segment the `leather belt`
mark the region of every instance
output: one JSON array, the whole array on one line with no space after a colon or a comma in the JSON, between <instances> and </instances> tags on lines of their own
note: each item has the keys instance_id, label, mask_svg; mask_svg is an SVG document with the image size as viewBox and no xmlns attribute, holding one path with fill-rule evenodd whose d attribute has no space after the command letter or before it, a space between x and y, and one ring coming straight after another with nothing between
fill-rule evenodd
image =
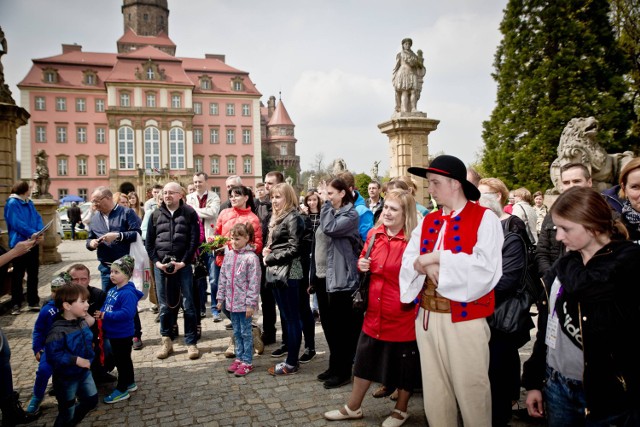
<instances>
[{"instance_id":1,"label":"leather belt","mask_svg":"<svg viewBox=\"0 0 640 427\"><path fill-rule=\"evenodd\" d=\"M431 280L427 278L421 294L420 306L426 310L441 313L451 313L451 307L450 300L441 296L436 290L436 285Z\"/></svg>"}]
</instances>

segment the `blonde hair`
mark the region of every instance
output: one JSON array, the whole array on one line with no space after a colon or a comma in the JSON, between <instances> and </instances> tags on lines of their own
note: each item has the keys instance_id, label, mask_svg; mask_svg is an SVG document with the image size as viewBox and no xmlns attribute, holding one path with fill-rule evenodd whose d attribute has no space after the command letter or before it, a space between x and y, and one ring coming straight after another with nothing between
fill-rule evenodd
<instances>
[{"instance_id":1,"label":"blonde hair","mask_svg":"<svg viewBox=\"0 0 640 427\"><path fill-rule=\"evenodd\" d=\"M514 197L519 197L531 205L533 202L532 196L529 190L523 187L517 189L513 191Z\"/></svg>"},{"instance_id":2,"label":"blonde hair","mask_svg":"<svg viewBox=\"0 0 640 427\"><path fill-rule=\"evenodd\" d=\"M285 204L281 210L276 212L275 206L273 209L275 218L281 212L286 212L298 206L298 197L295 192L292 186L286 183L278 183L272 187L270 193L272 198L276 193L284 197L285 201Z\"/></svg>"},{"instance_id":3,"label":"blonde hair","mask_svg":"<svg viewBox=\"0 0 640 427\"><path fill-rule=\"evenodd\" d=\"M484 185L488 186L491 190L500 194L501 195L500 202L503 206L508 202L509 195L509 191L506 185L501 180L497 178L490 177L488 178L483 178L480 180L478 185Z\"/></svg>"},{"instance_id":4,"label":"blonde hair","mask_svg":"<svg viewBox=\"0 0 640 427\"><path fill-rule=\"evenodd\" d=\"M385 205L387 201L394 200L401 204L404 223L403 228L404 240L409 241L412 232L418 224L417 216L416 203L414 198L409 191L398 189L393 189L385 194ZM382 224L383 220L382 215L381 215L376 225Z\"/></svg>"},{"instance_id":5,"label":"blonde hair","mask_svg":"<svg viewBox=\"0 0 640 427\"><path fill-rule=\"evenodd\" d=\"M619 196L624 199L627 198L624 188L627 184L628 176L631 172L637 169L640 169L640 157L636 157L630 161L622 168L619 179L620 188L619 192Z\"/></svg>"}]
</instances>

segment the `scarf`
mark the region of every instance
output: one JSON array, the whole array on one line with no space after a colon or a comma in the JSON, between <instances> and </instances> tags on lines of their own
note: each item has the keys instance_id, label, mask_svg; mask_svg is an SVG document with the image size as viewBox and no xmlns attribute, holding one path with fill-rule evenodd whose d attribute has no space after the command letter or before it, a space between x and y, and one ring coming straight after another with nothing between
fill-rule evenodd
<instances>
[{"instance_id":1,"label":"scarf","mask_svg":"<svg viewBox=\"0 0 640 427\"><path fill-rule=\"evenodd\" d=\"M268 227L268 236L267 245L264 247L270 248L272 241L273 230L281 223L287 215L295 209L295 207L290 207L290 208L279 213L277 216L272 214ZM275 210L272 212L275 213Z\"/></svg>"},{"instance_id":2,"label":"scarf","mask_svg":"<svg viewBox=\"0 0 640 427\"><path fill-rule=\"evenodd\" d=\"M633 225L636 229L640 231L640 213L634 210L629 201L630 200L625 200L622 207L622 215L628 223L628 224Z\"/></svg>"}]
</instances>

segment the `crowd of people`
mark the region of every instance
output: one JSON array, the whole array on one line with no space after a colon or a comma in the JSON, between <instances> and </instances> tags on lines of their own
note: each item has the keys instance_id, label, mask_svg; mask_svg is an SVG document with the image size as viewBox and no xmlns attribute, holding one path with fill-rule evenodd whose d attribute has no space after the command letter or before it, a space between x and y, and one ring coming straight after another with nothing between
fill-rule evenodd
<instances>
[{"instance_id":1,"label":"crowd of people","mask_svg":"<svg viewBox=\"0 0 640 427\"><path fill-rule=\"evenodd\" d=\"M96 252L101 289L89 286L90 270L78 263L52 280L50 297L41 307L38 295L38 255L43 223L28 196L28 183L16 183L4 209L11 250L0 257L2 263L13 262L12 314L21 314L23 276L27 275L27 308L40 311L33 333L33 351L38 367L31 400L24 412L11 386L8 342L2 333L2 418L20 423L37 417L50 377L58 404L57 425L77 425L98 403L97 383L115 383L114 390L102 399L106 405L126 400L138 389L131 353L144 347L137 305L144 294L134 279L138 265L131 255L133 245L143 246L154 274L149 299L156 305L161 338L157 359L170 358L179 335L178 312L182 309L184 343L189 360L200 358L201 321L207 317L207 302L214 323L227 319L231 332L226 371L239 377L254 373L253 356L278 343L270 356L281 359L266 371L273 376L295 375L316 356L315 322L319 320L328 346L328 366L317 378L327 390L353 384L350 396L342 407L323 413L327 421L364 418L362 403L373 382L379 384L372 397L392 395L395 404L382 426L399 427L409 418L408 403L412 394L422 389L424 412L430 426L507 426L522 386L527 390L526 407L529 418L545 418L549 426L640 425L640 368L633 355L632 326L639 310L640 291L634 285L633 265L640 260L640 159L634 159L621 170L617 191L600 194L591 187L589 168L575 162L561 167L562 192L549 209L542 193L520 188L510 190L498 177L483 177L454 156L440 155L427 167L409 167L407 176L396 177L383 184L375 180L368 184L366 200L356 189L354 176L347 170L309 190L302 199L279 171L272 171L254 189L243 184L238 175L226 180L227 201L208 189L206 173L196 173L187 188L176 181L154 186L144 204L135 193L113 193L108 187L96 187L90 198L94 212L88 227L87 250ZM521 367L518 349L531 338L530 333L505 333L490 322L495 309L516 296L533 249L541 288L535 303L538 324L532 355ZM368 276L365 312L355 309L352 300L365 272ZM429 200L416 200L416 180L428 179ZM279 312L282 340L277 343L276 324Z\"/></svg>"}]
</instances>

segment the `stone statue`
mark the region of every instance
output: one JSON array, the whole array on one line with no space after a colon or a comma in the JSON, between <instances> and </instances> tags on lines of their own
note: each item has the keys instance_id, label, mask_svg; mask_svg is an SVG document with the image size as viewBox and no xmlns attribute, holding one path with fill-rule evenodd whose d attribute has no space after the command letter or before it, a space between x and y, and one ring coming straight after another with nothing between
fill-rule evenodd
<instances>
[{"instance_id":1,"label":"stone statue","mask_svg":"<svg viewBox=\"0 0 640 427\"><path fill-rule=\"evenodd\" d=\"M314 188L314 181L315 175L311 174L308 179L307 186L307 190Z\"/></svg>"},{"instance_id":2,"label":"stone statue","mask_svg":"<svg viewBox=\"0 0 640 427\"><path fill-rule=\"evenodd\" d=\"M374 161L373 168L372 166L371 173L371 178L373 179L377 179L378 175L378 166L380 162L381 161Z\"/></svg>"},{"instance_id":3,"label":"stone statue","mask_svg":"<svg viewBox=\"0 0 640 427\"><path fill-rule=\"evenodd\" d=\"M53 197L48 191L51 182L47 163L48 155L43 149L37 151L35 157L36 169L35 167L34 179L35 187L32 192L32 199L52 199Z\"/></svg>"},{"instance_id":4,"label":"stone statue","mask_svg":"<svg viewBox=\"0 0 640 427\"><path fill-rule=\"evenodd\" d=\"M597 135L599 128L599 122L593 117L571 119L562 132L557 150L558 157L554 160L550 168L550 173L554 188L550 194L560 194L560 168L566 163L583 163L591 172L593 188L599 191L606 189L616 184L622 167L634 157L633 152L629 151L609 155L597 142Z\"/></svg>"},{"instance_id":5,"label":"stone statue","mask_svg":"<svg viewBox=\"0 0 640 427\"><path fill-rule=\"evenodd\" d=\"M285 181L288 185L293 186L293 178L291 176L287 176L285 180Z\"/></svg>"},{"instance_id":6,"label":"stone statue","mask_svg":"<svg viewBox=\"0 0 640 427\"><path fill-rule=\"evenodd\" d=\"M333 175L338 175L338 174L347 170L347 166L345 160L341 158L339 158L333 161L333 169L332 171Z\"/></svg>"},{"instance_id":7,"label":"stone statue","mask_svg":"<svg viewBox=\"0 0 640 427\"><path fill-rule=\"evenodd\" d=\"M6 42L5 34L0 26L0 102L5 103L11 104L15 104L15 101L13 100L11 92L9 88L5 83L3 67L1 60L3 55L5 55L8 51L7 40Z\"/></svg>"},{"instance_id":8,"label":"stone statue","mask_svg":"<svg viewBox=\"0 0 640 427\"><path fill-rule=\"evenodd\" d=\"M412 39L406 38L402 40L402 51L397 54L396 59L396 65L393 71L393 76L392 80L395 91L395 98L396 102L395 109L396 112L417 112L417 102L420 97L423 79L426 73L422 51L418 51L418 55L411 50L412 44Z\"/></svg>"}]
</instances>

